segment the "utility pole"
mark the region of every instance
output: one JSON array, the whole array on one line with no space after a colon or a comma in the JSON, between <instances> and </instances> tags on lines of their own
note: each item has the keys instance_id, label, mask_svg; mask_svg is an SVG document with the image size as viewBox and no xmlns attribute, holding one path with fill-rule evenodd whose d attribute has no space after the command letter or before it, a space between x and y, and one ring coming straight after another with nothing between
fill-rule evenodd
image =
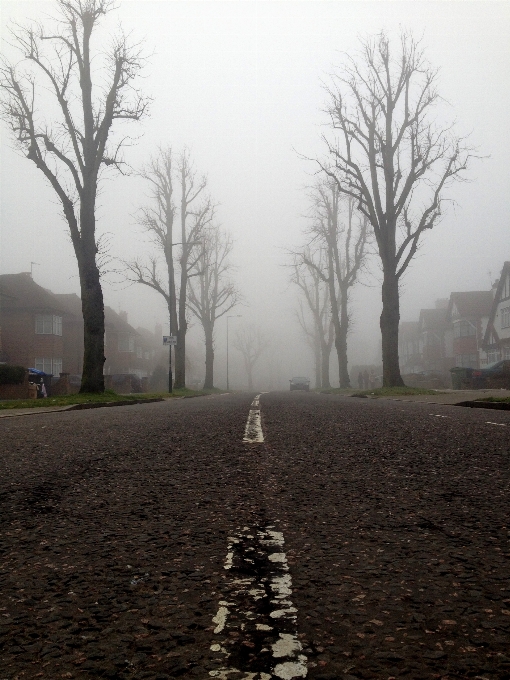
<instances>
[{"instance_id":1,"label":"utility pole","mask_svg":"<svg viewBox=\"0 0 510 680\"><path fill-rule=\"evenodd\" d=\"M227 355L226 353L227 359L227 364L226 368L227 378L227 390L229 390L229 319L232 318L238 318L242 316L243 315L230 315L232 316L227 316Z\"/></svg>"}]
</instances>

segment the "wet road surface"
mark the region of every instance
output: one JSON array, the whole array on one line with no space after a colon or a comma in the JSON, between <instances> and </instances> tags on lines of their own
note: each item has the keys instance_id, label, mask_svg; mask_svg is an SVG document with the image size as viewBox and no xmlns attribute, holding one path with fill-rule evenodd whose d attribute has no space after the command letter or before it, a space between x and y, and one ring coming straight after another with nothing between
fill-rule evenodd
<instances>
[{"instance_id":1,"label":"wet road surface","mask_svg":"<svg viewBox=\"0 0 510 680\"><path fill-rule=\"evenodd\" d=\"M2 419L0 428L0 678L103 678L164 680L176 677L262 680L305 677L325 680L361 678L510 678L510 624L509 497L510 413L395 401L359 399L296 392L261 394L221 395L145 405Z\"/></svg>"}]
</instances>

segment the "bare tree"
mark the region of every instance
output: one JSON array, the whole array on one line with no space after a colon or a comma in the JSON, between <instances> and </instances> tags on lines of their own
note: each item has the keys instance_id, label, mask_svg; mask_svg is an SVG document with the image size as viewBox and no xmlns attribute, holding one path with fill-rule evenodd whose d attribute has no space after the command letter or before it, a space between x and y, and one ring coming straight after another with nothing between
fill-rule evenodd
<instances>
[{"instance_id":1,"label":"bare tree","mask_svg":"<svg viewBox=\"0 0 510 680\"><path fill-rule=\"evenodd\" d=\"M294 257L293 272L290 280L302 290L305 306L300 298L297 314L298 322L314 354L315 364L315 387L330 388L330 374L329 370L330 358L334 337L334 327L331 316L330 292L328 284L324 280L322 273L324 269L324 250L320 248L313 252L308 246L302 254ZM309 322L309 314L312 318L312 323ZM307 263L313 261L313 265Z\"/></svg>"},{"instance_id":2,"label":"bare tree","mask_svg":"<svg viewBox=\"0 0 510 680\"><path fill-rule=\"evenodd\" d=\"M146 261L140 258L123 263L127 271L126 276L128 280L148 286L164 297L167 306L171 333L177 335L177 344L175 350L175 382L173 385L171 348L169 355L169 390L185 387L186 361L187 304L186 295L188 280L200 257L204 234L214 215L214 207L210 198L204 195L207 183L204 177L198 179L186 149L174 164L172 148L163 148L150 162L141 174L149 182L151 203L140 210L139 222L156 248L156 252ZM181 241L174 242L174 228L177 215L179 219L179 234ZM178 269L174 262L174 248L177 244L181 246ZM196 201L200 196L203 202ZM180 286L176 283L177 276Z\"/></svg>"},{"instance_id":3,"label":"bare tree","mask_svg":"<svg viewBox=\"0 0 510 680\"><path fill-rule=\"evenodd\" d=\"M133 85L143 63L140 46L131 44L122 33L108 46L102 45L93 50L92 39L102 18L114 8L112 0L56 0L58 14L51 25L34 24L27 27L12 25L11 42L22 54L21 62L14 64L3 58L0 69L1 116L7 122L18 149L40 169L58 197L68 225L78 265L84 324L84 356L81 392L104 392L104 308L100 274L96 258L98 251L96 235L96 198L101 169L107 166L119 169L122 162L120 154L125 140L109 145L110 132L115 122L121 120L139 121L146 112L148 102ZM43 89L54 99L50 102L41 95Z\"/></svg>"},{"instance_id":4,"label":"bare tree","mask_svg":"<svg viewBox=\"0 0 510 680\"><path fill-rule=\"evenodd\" d=\"M354 200L350 197L343 197L336 184L329 179L318 183L311 193L312 209L312 224L308 232L315 247L324 247L326 256L317 260L312 257L310 249L303 251L300 258L307 267L313 269L328 284L331 309L331 317L335 332L335 345L339 369L339 388L350 388L350 381L348 369L347 340L350 326L349 303L349 290L356 282L366 254L368 224L366 218L355 211Z\"/></svg>"},{"instance_id":5,"label":"bare tree","mask_svg":"<svg viewBox=\"0 0 510 680\"><path fill-rule=\"evenodd\" d=\"M403 386L398 360L399 280L413 258L425 229L432 229L439 220L443 210L446 189L453 181L461 179L474 153L463 139L455 136L451 125L439 125L434 114L440 99L436 87L437 71L429 66L419 42L405 32L401 32L399 44L394 50L385 32L362 41L358 58L348 57L343 67L332 75L327 109L332 129L339 133L332 141L324 137L330 157L319 165L335 182L339 192L355 199L358 208L370 223L375 236L383 270L381 327L383 363L383 386Z\"/></svg>"},{"instance_id":6,"label":"bare tree","mask_svg":"<svg viewBox=\"0 0 510 680\"><path fill-rule=\"evenodd\" d=\"M250 325L240 329L236 332L233 344L236 349L242 354L244 366L248 381L248 388L251 392L254 389L253 384L253 372L255 365L260 357L269 346L269 341L260 330L254 325Z\"/></svg>"},{"instance_id":7,"label":"bare tree","mask_svg":"<svg viewBox=\"0 0 510 680\"><path fill-rule=\"evenodd\" d=\"M213 226L206 231L203 238L201 255L194 265L188 283L188 303L190 311L198 318L203 328L205 341L205 374L204 389L214 389L214 329L216 320L225 315L239 303L240 295L235 285L229 278L233 268L229 260L233 245L232 238L217 226Z\"/></svg>"}]
</instances>

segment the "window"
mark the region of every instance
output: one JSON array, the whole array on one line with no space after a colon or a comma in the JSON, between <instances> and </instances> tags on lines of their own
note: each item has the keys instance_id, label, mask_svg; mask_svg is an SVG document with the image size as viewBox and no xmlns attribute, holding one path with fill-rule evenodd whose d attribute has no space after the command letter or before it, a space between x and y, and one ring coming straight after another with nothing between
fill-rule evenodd
<instances>
[{"instance_id":1,"label":"window","mask_svg":"<svg viewBox=\"0 0 510 680\"><path fill-rule=\"evenodd\" d=\"M500 354L499 350L489 350L488 353L488 362L489 366L500 361Z\"/></svg>"},{"instance_id":2,"label":"window","mask_svg":"<svg viewBox=\"0 0 510 680\"><path fill-rule=\"evenodd\" d=\"M459 367L474 368L478 368L478 354L463 354L461 355L456 355L455 360L456 358L456 366Z\"/></svg>"},{"instance_id":3,"label":"window","mask_svg":"<svg viewBox=\"0 0 510 680\"><path fill-rule=\"evenodd\" d=\"M118 350L124 352L134 352L135 348L134 343L134 337L126 335L119 335L118 344Z\"/></svg>"},{"instance_id":4,"label":"window","mask_svg":"<svg viewBox=\"0 0 510 680\"><path fill-rule=\"evenodd\" d=\"M137 358L143 359L143 351L141 347L137 347L136 350Z\"/></svg>"},{"instance_id":5,"label":"window","mask_svg":"<svg viewBox=\"0 0 510 680\"><path fill-rule=\"evenodd\" d=\"M50 334L60 336L62 336L62 317L48 314L35 314L35 334Z\"/></svg>"},{"instance_id":6,"label":"window","mask_svg":"<svg viewBox=\"0 0 510 680\"><path fill-rule=\"evenodd\" d=\"M502 328L506 328L510 327L510 306L501 309L501 326Z\"/></svg>"},{"instance_id":7,"label":"window","mask_svg":"<svg viewBox=\"0 0 510 680\"><path fill-rule=\"evenodd\" d=\"M505 360L510 360L510 346L506 347L505 346L502 350L502 358Z\"/></svg>"},{"instance_id":8,"label":"window","mask_svg":"<svg viewBox=\"0 0 510 680\"><path fill-rule=\"evenodd\" d=\"M474 324L468 321L462 321L454 322L454 338L476 336L476 328Z\"/></svg>"},{"instance_id":9,"label":"window","mask_svg":"<svg viewBox=\"0 0 510 680\"><path fill-rule=\"evenodd\" d=\"M35 368L44 372L51 375L58 376L62 371L62 359L58 358L36 357L35 362Z\"/></svg>"}]
</instances>

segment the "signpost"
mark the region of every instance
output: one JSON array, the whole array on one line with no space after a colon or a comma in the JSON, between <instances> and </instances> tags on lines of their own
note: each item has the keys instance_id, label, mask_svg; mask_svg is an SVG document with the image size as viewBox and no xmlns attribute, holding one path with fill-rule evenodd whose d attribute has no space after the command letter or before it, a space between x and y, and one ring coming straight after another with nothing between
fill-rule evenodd
<instances>
[{"instance_id":1,"label":"signpost","mask_svg":"<svg viewBox=\"0 0 510 680\"><path fill-rule=\"evenodd\" d=\"M169 346L169 361L168 384L169 382L168 389L169 393L172 393L173 389L172 361L172 346L177 346L177 336L170 335L168 336L163 336L163 346Z\"/></svg>"}]
</instances>

